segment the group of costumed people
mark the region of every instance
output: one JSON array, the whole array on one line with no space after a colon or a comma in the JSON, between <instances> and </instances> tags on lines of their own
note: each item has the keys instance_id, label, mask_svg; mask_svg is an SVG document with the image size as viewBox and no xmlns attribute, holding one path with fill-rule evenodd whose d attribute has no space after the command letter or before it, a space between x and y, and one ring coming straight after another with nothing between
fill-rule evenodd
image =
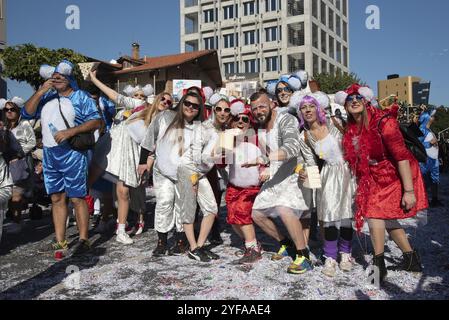
<instances>
[{"instance_id":1,"label":"group of costumed people","mask_svg":"<svg viewBox=\"0 0 449 320\"><path fill-rule=\"evenodd\" d=\"M127 218L130 208L139 213L139 232L143 231L145 208L145 181L152 180L156 198L154 227L159 237L153 256L186 254L191 258L204 263L221 257L206 244L212 229L219 230L217 218L224 189L218 184L221 179L226 185L227 222L244 243L245 251L235 264L255 263L262 258L262 248L256 237L255 224L279 243L279 251L271 257L274 262L291 256L292 260L287 272L301 275L314 268L308 247L312 209L316 208L324 242L324 266L321 272L330 277L335 276L338 267L347 273L353 269L352 246L354 227L359 233L367 221L374 250L373 265L378 268L381 280L387 275L384 254L385 230L404 253L401 264L391 267L419 273L422 267L418 253L412 247L399 221L414 216L428 207L426 192L418 163L405 144L396 117L373 106L374 95L371 89L355 84L335 95L335 102L344 107L348 115L347 123L343 123L332 114L329 97L323 92L307 92L308 76L304 71L282 77L247 99L240 99L213 92L210 88L189 88L180 93L176 106L170 93L164 92L154 97L150 104L148 97L154 94L152 86L127 88L125 96L101 83L95 72L90 72L90 79L101 91L96 101L76 85L71 64L66 61L46 73L47 82L22 108L23 119L41 118L44 144L44 173L47 192L52 196L56 241L49 247L54 250L66 250L65 225L65 196L72 200L79 222L80 236L79 253L89 251L84 204L82 200L90 189L102 190L109 202L117 201L118 214L116 240L128 245L134 242L127 232ZM92 151L75 151L66 142L74 136L67 133L66 127L79 128L76 133L100 131ZM309 167L318 167L322 187L314 190L306 186ZM112 120L106 116L110 103L123 110ZM168 234L175 230L175 246L168 248ZM286 235L278 229L276 217L285 225ZM201 214L202 218L197 231L194 224ZM230 137L233 142L225 147L223 141ZM67 114L68 127L64 122L62 114Z\"/></svg>"}]
</instances>

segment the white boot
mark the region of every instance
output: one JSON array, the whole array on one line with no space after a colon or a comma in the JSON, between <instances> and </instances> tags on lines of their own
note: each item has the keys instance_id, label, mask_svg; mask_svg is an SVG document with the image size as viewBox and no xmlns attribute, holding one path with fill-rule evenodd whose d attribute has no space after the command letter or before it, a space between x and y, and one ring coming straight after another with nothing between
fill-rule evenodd
<instances>
[{"instance_id":1,"label":"white boot","mask_svg":"<svg viewBox=\"0 0 449 320\"><path fill-rule=\"evenodd\" d=\"M334 277L336 273L337 266L337 262L334 259L330 258L326 258L325 264L322 270L322 273L329 277Z\"/></svg>"},{"instance_id":2,"label":"white boot","mask_svg":"<svg viewBox=\"0 0 449 320\"><path fill-rule=\"evenodd\" d=\"M134 242L126 232L118 232L116 239L117 242L127 245L133 244Z\"/></svg>"},{"instance_id":3,"label":"white boot","mask_svg":"<svg viewBox=\"0 0 449 320\"><path fill-rule=\"evenodd\" d=\"M351 254L345 253L341 253L340 269L345 272L349 272L352 271L353 265L353 260Z\"/></svg>"}]
</instances>

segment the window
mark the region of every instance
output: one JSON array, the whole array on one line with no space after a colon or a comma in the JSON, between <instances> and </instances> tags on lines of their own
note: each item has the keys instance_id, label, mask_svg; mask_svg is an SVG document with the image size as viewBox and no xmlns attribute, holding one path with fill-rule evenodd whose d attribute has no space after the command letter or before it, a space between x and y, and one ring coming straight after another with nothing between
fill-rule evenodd
<instances>
[{"instance_id":1,"label":"window","mask_svg":"<svg viewBox=\"0 0 449 320\"><path fill-rule=\"evenodd\" d=\"M253 1L249 2L246 2L243 4L244 8L244 16L254 15L255 13L255 7L256 9L255 2Z\"/></svg>"},{"instance_id":2,"label":"window","mask_svg":"<svg viewBox=\"0 0 449 320\"><path fill-rule=\"evenodd\" d=\"M347 24L344 20L343 23L343 37L344 41L346 41L347 43L348 39L348 29Z\"/></svg>"},{"instance_id":3,"label":"window","mask_svg":"<svg viewBox=\"0 0 449 320\"><path fill-rule=\"evenodd\" d=\"M327 61L325 59L321 59L321 73L326 73L328 72L327 67Z\"/></svg>"},{"instance_id":4,"label":"window","mask_svg":"<svg viewBox=\"0 0 449 320\"><path fill-rule=\"evenodd\" d=\"M217 49L218 40L217 37L207 37L209 38L204 38L204 42L205 44L204 46L206 50Z\"/></svg>"},{"instance_id":5,"label":"window","mask_svg":"<svg viewBox=\"0 0 449 320\"><path fill-rule=\"evenodd\" d=\"M324 2L325 1L321 1L321 20L322 24L326 25L326 6Z\"/></svg>"},{"instance_id":6,"label":"window","mask_svg":"<svg viewBox=\"0 0 449 320\"><path fill-rule=\"evenodd\" d=\"M266 12L276 11L281 9L280 6L280 1L278 7L278 0L265 0Z\"/></svg>"},{"instance_id":7,"label":"window","mask_svg":"<svg viewBox=\"0 0 449 320\"><path fill-rule=\"evenodd\" d=\"M344 56L344 64L347 68L348 66L348 50L347 48L343 46Z\"/></svg>"},{"instance_id":8,"label":"window","mask_svg":"<svg viewBox=\"0 0 449 320\"><path fill-rule=\"evenodd\" d=\"M265 41L268 42L274 41L281 40L281 27L279 27L279 34L278 32L278 28L276 27L272 27L268 28L265 28L265 35L266 33Z\"/></svg>"},{"instance_id":9,"label":"window","mask_svg":"<svg viewBox=\"0 0 449 320\"><path fill-rule=\"evenodd\" d=\"M339 37L342 37L341 23L341 19L337 14L336 19L336 32Z\"/></svg>"},{"instance_id":10,"label":"window","mask_svg":"<svg viewBox=\"0 0 449 320\"><path fill-rule=\"evenodd\" d=\"M329 56L333 59L335 59L335 44L334 39L333 37L329 35Z\"/></svg>"},{"instance_id":11,"label":"window","mask_svg":"<svg viewBox=\"0 0 449 320\"><path fill-rule=\"evenodd\" d=\"M321 32L321 50L325 55L327 52L327 36L325 31L323 29Z\"/></svg>"},{"instance_id":12,"label":"window","mask_svg":"<svg viewBox=\"0 0 449 320\"><path fill-rule=\"evenodd\" d=\"M244 32L244 45L251 45L255 44L259 42L258 39L259 38L258 35L259 34L257 31L257 37L256 35L256 31L252 30L253 31L248 31Z\"/></svg>"},{"instance_id":13,"label":"window","mask_svg":"<svg viewBox=\"0 0 449 320\"><path fill-rule=\"evenodd\" d=\"M215 21L214 16L214 10L212 9L208 9L210 10L205 10L204 13L204 22L207 23L213 22Z\"/></svg>"},{"instance_id":14,"label":"window","mask_svg":"<svg viewBox=\"0 0 449 320\"><path fill-rule=\"evenodd\" d=\"M224 16L225 21L227 19L233 19L234 17L234 6L232 5L228 6L224 6L223 8Z\"/></svg>"},{"instance_id":15,"label":"window","mask_svg":"<svg viewBox=\"0 0 449 320\"><path fill-rule=\"evenodd\" d=\"M312 31L312 43L314 48L318 49L318 42L319 44L318 35L318 29L317 24L316 26L313 22Z\"/></svg>"},{"instance_id":16,"label":"window","mask_svg":"<svg viewBox=\"0 0 449 320\"><path fill-rule=\"evenodd\" d=\"M269 72L275 71L279 71L279 67L280 67L279 63L279 59L276 55L275 57L272 57L266 58L266 71Z\"/></svg>"},{"instance_id":17,"label":"window","mask_svg":"<svg viewBox=\"0 0 449 320\"><path fill-rule=\"evenodd\" d=\"M312 12L313 18L314 16L317 20L318 18L318 1L312 1Z\"/></svg>"},{"instance_id":18,"label":"window","mask_svg":"<svg viewBox=\"0 0 449 320\"><path fill-rule=\"evenodd\" d=\"M340 63L342 63L342 52L341 43L337 41L337 51L336 55L337 59L336 60Z\"/></svg>"},{"instance_id":19,"label":"window","mask_svg":"<svg viewBox=\"0 0 449 320\"><path fill-rule=\"evenodd\" d=\"M337 9L337 10L341 11L341 0L336 0L336 4L335 5Z\"/></svg>"},{"instance_id":20,"label":"window","mask_svg":"<svg viewBox=\"0 0 449 320\"><path fill-rule=\"evenodd\" d=\"M228 35L223 35L224 43L224 48L233 48L237 46L237 38L235 34L226 34Z\"/></svg>"},{"instance_id":21,"label":"window","mask_svg":"<svg viewBox=\"0 0 449 320\"><path fill-rule=\"evenodd\" d=\"M329 15L328 24L329 30L330 28L333 32L335 30L334 27L334 13L332 9L330 8L329 7L328 13Z\"/></svg>"},{"instance_id":22,"label":"window","mask_svg":"<svg viewBox=\"0 0 449 320\"><path fill-rule=\"evenodd\" d=\"M335 66L332 64L328 65L330 66L330 71L328 72L332 75L335 75Z\"/></svg>"},{"instance_id":23,"label":"window","mask_svg":"<svg viewBox=\"0 0 449 320\"><path fill-rule=\"evenodd\" d=\"M244 61L245 71L247 73L255 73L259 72L259 60L253 59L249 60Z\"/></svg>"},{"instance_id":24,"label":"window","mask_svg":"<svg viewBox=\"0 0 449 320\"><path fill-rule=\"evenodd\" d=\"M347 16L347 0L342 0L343 2L343 15L346 16Z\"/></svg>"},{"instance_id":25,"label":"window","mask_svg":"<svg viewBox=\"0 0 449 320\"><path fill-rule=\"evenodd\" d=\"M238 69L238 64L235 62L231 62L229 63L224 63L225 73L226 74L234 74L239 72Z\"/></svg>"},{"instance_id":26,"label":"window","mask_svg":"<svg viewBox=\"0 0 449 320\"><path fill-rule=\"evenodd\" d=\"M315 75L319 74L319 59L317 55L313 54L313 74Z\"/></svg>"}]
</instances>

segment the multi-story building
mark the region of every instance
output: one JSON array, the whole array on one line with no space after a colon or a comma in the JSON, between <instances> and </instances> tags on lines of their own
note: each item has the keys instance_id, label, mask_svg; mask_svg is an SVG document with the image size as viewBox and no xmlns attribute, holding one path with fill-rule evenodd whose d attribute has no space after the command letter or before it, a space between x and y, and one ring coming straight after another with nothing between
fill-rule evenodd
<instances>
[{"instance_id":1,"label":"multi-story building","mask_svg":"<svg viewBox=\"0 0 449 320\"><path fill-rule=\"evenodd\" d=\"M0 0L0 52L4 50L6 45L6 0ZM1 69L2 71L1 60L0 63L0 97L2 98L6 98L7 89L6 82L2 77L1 79Z\"/></svg>"},{"instance_id":2,"label":"multi-story building","mask_svg":"<svg viewBox=\"0 0 449 320\"><path fill-rule=\"evenodd\" d=\"M321 73L349 72L349 27L348 0L180 0L181 20L181 52L197 51L207 49L216 49L218 53L223 77L228 78L234 75L245 74L249 78L258 79L260 83L275 79L282 75L302 69L308 71L310 75Z\"/></svg>"},{"instance_id":3,"label":"multi-story building","mask_svg":"<svg viewBox=\"0 0 449 320\"><path fill-rule=\"evenodd\" d=\"M388 75L387 80L382 80L378 81L378 95L379 101L391 95L397 96L399 100L405 102L411 106L415 106L423 104L428 104L430 91L430 82L421 81L421 78L413 76L400 77L396 74L392 75Z\"/></svg>"}]
</instances>

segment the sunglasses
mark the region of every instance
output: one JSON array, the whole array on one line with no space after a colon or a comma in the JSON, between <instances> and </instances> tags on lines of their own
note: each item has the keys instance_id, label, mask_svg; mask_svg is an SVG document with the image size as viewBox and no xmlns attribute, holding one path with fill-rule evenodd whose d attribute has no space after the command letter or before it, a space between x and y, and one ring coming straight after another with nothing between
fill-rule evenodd
<instances>
[{"instance_id":1,"label":"sunglasses","mask_svg":"<svg viewBox=\"0 0 449 320\"><path fill-rule=\"evenodd\" d=\"M15 108L5 108L5 112L17 112Z\"/></svg>"},{"instance_id":2,"label":"sunglasses","mask_svg":"<svg viewBox=\"0 0 449 320\"><path fill-rule=\"evenodd\" d=\"M346 99L346 102L353 102L354 100L359 101L363 101L364 97L361 95L350 95L352 96L348 96Z\"/></svg>"},{"instance_id":3,"label":"sunglasses","mask_svg":"<svg viewBox=\"0 0 449 320\"><path fill-rule=\"evenodd\" d=\"M282 93L283 92L290 93L294 92L288 87L283 87L285 88L280 88L276 89L276 94Z\"/></svg>"},{"instance_id":4,"label":"sunglasses","mask_svg":"<svg viewBox=\"0 0 449 320\"><path fill-rule=\"evenodd\" d=\"M161 100L161 102L167 102L165 103L169 106L171 106L173 102L171 100L164 97L162 97Z\"/></svg>"},{"instance_id":5,"label":"sunglasses","mask_svg":"<svg viewBox=\"0 0 449 320\"><path fill-rule=\"evenodd\" d=\"M242 121L243 122L247 124L250 123L250 120L248 116L237 116L234 118L236 122Z\"/></svg>"},{"instance_id":6,"label":"sunglasses","mask_svg":"<svg viewBox=\"0 0 449 320\"><path fill-rule=\"evenodd\" d=\"M200 105L186 100L187 101L183 101L185 102L183 103L185 107L189 107L195 110L199 110L200 109Z\"/></svg>"},{"instance_id":7,"label":"sunglasses","mask_svg":"<svg viewBox=\"0 0 449 320\"><path fill-rule=\"evenodd\" d=\"M229 108L224 108L224 109L221 107L215 107L215 111L217 112L221 112L224 111L224 112L229 114L231 111L231 109Z\"/></svg>"}]
</instances>

